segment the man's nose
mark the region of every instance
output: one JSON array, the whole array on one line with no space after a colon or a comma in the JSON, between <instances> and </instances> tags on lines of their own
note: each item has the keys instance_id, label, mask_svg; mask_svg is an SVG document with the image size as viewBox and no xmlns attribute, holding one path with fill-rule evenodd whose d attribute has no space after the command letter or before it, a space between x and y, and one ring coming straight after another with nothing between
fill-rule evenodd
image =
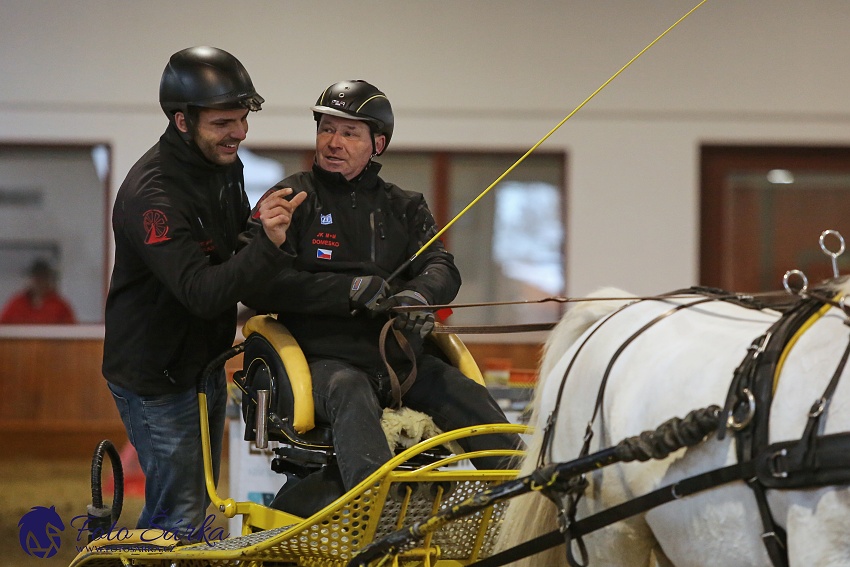
<instances>
[{"instance_id":1,"label":"man's nose","mask_svg":"<svg viewBox=\"0 0 850 567\"><path fill-rule=\"evenodd\" d=\"M343 138L340 132L337 131L332 134L329 141L329 145L337 148L342 146L342 142Z\"/></svg>"},{"instance_id":2,"label":"man's nose","mask_svg":"<svg viewBox=\"0 0 850 567\"><path fill-rule=\"evenodd\" d=\"M248 127L247 123L243 124L240 123L233 127L230 132L230 136L235 139L241 141L246 139L247 135Z\"/></svg>"}]
</instances>

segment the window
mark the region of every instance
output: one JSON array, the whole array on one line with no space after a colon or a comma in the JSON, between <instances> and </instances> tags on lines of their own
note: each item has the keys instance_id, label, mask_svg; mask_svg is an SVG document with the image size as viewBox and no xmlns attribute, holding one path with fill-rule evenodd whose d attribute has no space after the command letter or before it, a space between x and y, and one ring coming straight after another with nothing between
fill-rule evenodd
<instances>
[{"instance_id":1,"label":"window","mask_svg":"<svg viewBox=\"0 0 850 567\"><path fill-rule=\"evenodd\" d=\"M107 279L106 268L107 202L110 161L110 151L107 145L49 145L0 144L0 270L0 305L27 285L30 268L39 260L46 262L57 273L58 290L71 306L79 323L102 323Z\"/></svg>"}]
</instances>

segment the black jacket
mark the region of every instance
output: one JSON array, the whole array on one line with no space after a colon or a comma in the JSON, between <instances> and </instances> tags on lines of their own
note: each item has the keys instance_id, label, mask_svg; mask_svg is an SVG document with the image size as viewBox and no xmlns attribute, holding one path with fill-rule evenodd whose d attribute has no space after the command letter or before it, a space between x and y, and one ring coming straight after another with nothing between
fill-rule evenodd
<instances>
[{"instance_id":1,"label":"black jacket","mask_svg":"<svg viewBox=\"0 0 850 567\"><path fill-rule=\"evenodd\" d=\"M292 261L292 256L275 247L262 230L246 245L240 245L240 233L244 231L251 209L245 194L241 161L228 166L215 165L205 159L195 145L185 144L172 124L156 144L132 167L116 196L112 220L115 242L115 261L106 304L103 373L107 380L144 396L180 391L193 387L201 370L212 358L232 346L236 327L236 304L250 286L273 276Z\"/></svg>"},{"instance_id":2,"label":"black jacket","mask_svg":"<svg viewBox=\"0 0 850 567\"><path fill-rule=\"evenodd\" d=\"M348 296L355 276L376 275L386 278L411 257L438 231L422 194L402 190L378 177L380 164L372 162L359 177L350 182L339 173L325 171L314 164L312 171L295 174L278 183L274 188L291 187L297 192L306 191L309 197L297 208L287 234L287 243L293 244L297 256L293 268L283 271L259 293L246 298L246 304L262 311L277 313L299 343L308 360L327 358L343 360L368 371L383 369L378 348L378 336L387 317L375 317L365 311L352 316ZM461 283L460 275L451 256L438 239L391 283L394 292L409 289L419 292L432 304L447 304L455 298ZM396 348L390 347L389 358L395 368L407 361ZM421 340L417 337L408 337L415 349L421 349Z\"/></svg>"}]
</instances>

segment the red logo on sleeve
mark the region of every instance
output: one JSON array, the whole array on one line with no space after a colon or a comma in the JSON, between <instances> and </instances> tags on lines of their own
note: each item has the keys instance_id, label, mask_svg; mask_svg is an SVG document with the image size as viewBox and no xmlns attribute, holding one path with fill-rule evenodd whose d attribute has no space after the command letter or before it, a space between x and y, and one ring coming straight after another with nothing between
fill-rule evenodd
<instances>
[{"instance_id":1,"label":"red logo on sleeve","mask_svg":"<svg viewBox=\"0 0 850 567\"><path fill-rule=\"evenodd\" d=\"M272 187L263 194L257 202L254 208L252 215L252 219L260 219L260 214L259 207L263 200L272 193L278 189L276 187Z\"/></svg>"},{"instance_id":2,"label":"red logo on sleeve","mask_svg":"<svg viewBox=\"0 0 850 567\"><path fill-rule=\"evenodd\" d=\"M144 229L147 235L145 239L145 244L155 244L171 240L167 235L169 229L166 215L161 211L152 209L145 212L143 216L143 223Z\"/></svg>"}]
</instances>

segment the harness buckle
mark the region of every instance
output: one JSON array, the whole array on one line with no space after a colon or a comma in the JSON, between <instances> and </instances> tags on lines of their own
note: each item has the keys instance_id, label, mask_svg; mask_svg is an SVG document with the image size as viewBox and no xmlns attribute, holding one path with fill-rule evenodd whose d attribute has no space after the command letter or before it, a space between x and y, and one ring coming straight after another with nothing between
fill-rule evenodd
<instances>
[{"instance_id":1,"label":"harness buckle","mask_svg":"<svg viewBox=\"0 0 850 567\"><path fill-rule=\"evenodd\" d=\"M676 484L671 485L671 490L670 492L674 499L678 500L684 497L683 495L679 493L677 489L679 483L674 483Z\"/></svg>"},{"instance_id":2,"label":"harness buckle","mask_svg":"<svg viewBox=\"0 0 850 567\"><path fill-rule=\"evenodd\" d=\"M775 478L786 478L790 475L787 470L780 470L785 467L781 467L780 459L784 459L787 455L787 449L782 449L774 453L768 457L767 464L770 474Z\"/></svg>"},{"instance_id":3,"label":"harness buckle","mask_svg":"<svg viewBox=\"0 0 850 567\"><path fill-rule=\"evenodd\" d=\"M823 397L820 397L815 403L810 410L808 414L809 418L814 418L818 417L824 413L827 404L827 400Z\"/></svg>"},{"instance_id":4,"label":"harness buckle","mask_svg":"<svg viewBox=\"0 0 850 567\"><path fill-rule=\"evenodd\" d=\"M583 441L585 444L589 443L591 439L592 439L594 434L593 431L593 422L589 421L586 426L586 429Z\"/></svg>"},{"instance_id":5,"label":"harness buckle","mask_svg":"<svg viewBox=\"0 0 850 567\"><path fill-rule=\"evenodd\" d=\"M774 531L769 531L761 534L761 540L766 541L772 539L779 545L781 549L785 549L784 543L781 537Z\"/></svg>"},{"instance_id":6,"label":"harness buckle","mask_svg":"<svg viewBox=\"0 0 850 567\"><path fill-rule=\"evenodd\" d=\"M772 337L772 332L768 331L762 336L762 340L753 356L753 360L757 359L758 357L766 351L767 346L770 341Z\"/></svg>"}]
</instances>

